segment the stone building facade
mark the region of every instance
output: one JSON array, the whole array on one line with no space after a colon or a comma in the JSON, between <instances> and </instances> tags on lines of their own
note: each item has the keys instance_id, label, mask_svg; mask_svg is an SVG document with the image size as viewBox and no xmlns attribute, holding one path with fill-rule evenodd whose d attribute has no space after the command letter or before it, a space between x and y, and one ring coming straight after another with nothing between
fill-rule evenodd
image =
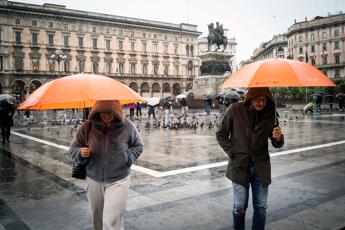
<instances>
[{"instance_id":1,"label":"stone building facade","mask_svg":"<svg viewBox=\"0 0 345 230\"><path fill-rule=\"evenodd\" d=\"M326 17L322 17L318 16L311 20L307 20L300 22L296 22L288 28L288 31L286 35L288 40L288 53L291 58L307 62L314 65L326 74L329 78L336 79L345 79L345 14L339 14L335 15L330 15Z\"/></svg>"},{"instance_id":2,"label":"stone building facade","mask_svg":"<svg viewBox=\"0 0 345 230\"><path fill-rule=\"evenodd\" d=\"M197 26L183 23L177 24L161 22L69 9L62 5L50 4L37 5L0 0L0 92L12 94L20 101L24 100L27 95L46 82L59 77L80 73L93 73L110 77L120 81L133 89L145 97L155 96L159 97L170 94L176 95L192 89L193 79L198 75L200 62L196 56L198 52L198 38L201 33L197 31ZM61 59L51 56L58 53L63 54Z\"/></svg>"},{"instance_id":3,"label":"stone building facade","mask_svg":"<svg viewBox=\"0 0 345 230\"><path fill-rule=\"evenodd\" d=\"M288 56L288 48L287 43L288 45L287 39L285 34L281 34L279 35L275 35L270 41L262 43L259 48L255 49L251 58L254 61L262 60L264 59L276 57L283 58L287 58Z\"/></svg>"}]
</instances>

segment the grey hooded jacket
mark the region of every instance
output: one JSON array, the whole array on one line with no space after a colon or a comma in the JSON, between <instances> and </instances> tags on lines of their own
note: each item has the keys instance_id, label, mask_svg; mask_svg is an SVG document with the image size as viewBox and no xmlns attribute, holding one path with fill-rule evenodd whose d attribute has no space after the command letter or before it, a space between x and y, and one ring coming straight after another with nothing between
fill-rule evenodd
<instances>
[{"instance_id":1,"label":"grey hooded jacket","mask_svg":"<svg viewBox=\"0 0 345 230\"><path fill-rule=\"evenodd\" d=\"M139 157L143 150L143 144L135 125L129 120L123 116L121 105L116 101L97 101L89 116L89 121L84 122L77 132L70 146L69 152L70 156L73 160L86 165L86 172L87 176L96 181L103 182L114 182L124 178L129 175L131 164ZM100 112L109 112L115 114L115 120L110 124L103 123L100 118ZM90 158L83 158L80 154L80 148L86 146L88 145L91 150Z\"/></svg>"}]
</instances>

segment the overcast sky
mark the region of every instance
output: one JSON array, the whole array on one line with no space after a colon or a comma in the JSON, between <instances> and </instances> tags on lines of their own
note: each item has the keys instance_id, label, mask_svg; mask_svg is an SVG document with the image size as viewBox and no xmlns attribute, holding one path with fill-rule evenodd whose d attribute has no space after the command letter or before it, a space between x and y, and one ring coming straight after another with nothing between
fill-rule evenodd
<instances>
[{"instance_id":1,"label":"overcast sky","mask_svg":"<svg viewBox=\"0 0 345 230\"><path fill-rule=\"evenodd\" d=\"M250 58L254 49L258 47L262 42L269 41L273 35L285 32L289 26L293 24L295 19L300 22L306 18L310 19L316 16L326 16L328 13L333 14L345 11L345 0L212 0L140 0L36 0L21 0L18 2L23 2L42 5L44 3L52 3L66 5L67 8L74 9L138 18L168 22L179 24L183 22L198 25L198 30L204 33L200 36L207 36L207 24L218 21L224 25L224 28L230 29L227 33L228 37L235 37L238 43L237 50L237 62Z\"/></svg>"}]
</instances>

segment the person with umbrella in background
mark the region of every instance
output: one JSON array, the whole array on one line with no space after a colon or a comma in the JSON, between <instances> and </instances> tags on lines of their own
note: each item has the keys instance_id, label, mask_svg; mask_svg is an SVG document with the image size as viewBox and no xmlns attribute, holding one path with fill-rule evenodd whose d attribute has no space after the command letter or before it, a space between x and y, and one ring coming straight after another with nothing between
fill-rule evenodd
<instances>
[{"instance_id":1,"label":"person with umbrella in background","mask_svg":"<svg viewBox=\"0 0 345 230\"><path fill-rule=\"evenodd\" d=\"M336 98L337 98L340 111L341 112L345 111L344 110L344 109L345 93L339 92L341 93L337 93Z\"/></svg>"},{"instance_id":2,"label":"person with umbrella in background","mask_svg":"<svg viewBox=\"0 0 345 230\"><path fill-rule=\"evenodd\" d=\"M13 116L15 112L14 106L11 104L6 100L2 100L0 103L0 123L2 138L2 143L4 144L10 140L10 130L13 125Z\"/></svg>"},{"instance_id":3,"label":"person with umbrella in background","mask_svg":"<svg viewBox=\"0 0 345 230\"><path fill-rule=\"evenodd\" d=\"M334 95L326 95L326 101L329 105L331 111L333 111L333 105L334 99Z\"/></svg>"},{"instance_id":4,"label":"person with umbrella in background","mask_svg":"<svg viewBox=\"0 0 345 230\"><path fill-rule=\"evenodd\" d=\"M163 120L164 128L167 128L169 124L171 111L172 111L172 106L170 101L168 100L166 100L163 105L164 121Z\"/></svg>"},{"instance_id":5,"label":"person with umbrella in background","mask_svg":"<svg viewBox=\"0 0 345 230\"><path fill-rule=\"evenodd\" d=\"M269 88L262 88L250 88L245 98L245 101L232 104L226 112L223 118L220 126L216 134L217 141L229 157L229 162L226 173L226 176L232 181L234 198L233 201L233 228L239 230L245 229L245 215L248 204L249 192L250 187L252 188L253 204L254 211L252 225L252 229L264 229L265 225L268 193L268 187L271 182L271 172L270 159L267 140L270 139L273 146L277 148L283 147L284 139L276 117L275 103Z\"/></svg>"},{"instance_id":6,"label":"person with umbrella in background","mask_svg":"<svg viewBox=\"0 0 345 230\"><path fill-rule=\"evenodd\" d=\"M204 95L204 99L203 99L204 101L204 105L205 111L207 115L210 115L212 103L212 100L210 95Z\"/></svg>"},{"instance_id":7,"label":"person with umbrella in background","mask_svg":"<svg viewBox=\"0 0 345 230\"><path fill-rule=\"evenodd\" d=\"M72 159L82 164L86 164L86 192L91 212L94 229L98 230L107 229L114 229L119 230L124 228L124 223L123 219L130 182L130 167L143 151L143 143L136 127L130 120L125 117L120 103L116 100L107 100L103 101L96 101L87 121L78 130L69 148L69 154Z\"/></svg>"},{"instance_id":8,"label":"person with umbrella in background","mask_svg":"<svg viewBox=\"0 0 345 230\"><path fill-rule=\"evenodd\" d=\"M187 110L188 110L187 102L185 97L182 97L180 101L182 109L182 114L185 115Z\"/></svg>"},{"instance_id":9,"label":"person with umbrella in background","mask_svg":"<svg viewBox=\"0 0 345 230\"><path fill-rule=\"evenodd\" d=\"M155 113L155 106L157 106L158 105L160 100L158 100L160 99L156 97L153 97L149 98L147 102L148 108L148 115L149 121L152 114L154 120L156 120Z\"/></svg>"},{"instance_id":10,"label":"person with umbrella in background","mask_svg":"<svg viewBox=\"0 0 345 230\"><path fill-rule=\"evenodd\" d=\"M314 93L316 94L312 94L312 101L314 101L316 105L316 111L317 113L321 113L321 105L323 98L322 94L318 93Z\"/></svg>"}]
</instances>

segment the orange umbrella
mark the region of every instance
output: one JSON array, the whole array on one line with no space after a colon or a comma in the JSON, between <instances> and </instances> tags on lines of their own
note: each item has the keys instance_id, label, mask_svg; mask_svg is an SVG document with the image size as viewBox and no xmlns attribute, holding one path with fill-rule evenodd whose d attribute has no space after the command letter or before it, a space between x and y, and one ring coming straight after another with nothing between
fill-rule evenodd
<instances>
[{"instance_id":1,"label":"orange umbrella","mask_svg":"<svg viewBox=\"0 0 345 230\"><path fill-rule=\"evenodd\" d=\"M140 96L127 86L118 81L108 77L96 75L84 74L78 74L76 75L68 76L57 79L44 84L32 93L23 103L19 108L20 109L42 110L53 109L59 109L82 108L92 107L95 101L100 100L119 100L121 104L126 104L145 100Z\"/></svg>"},{"instance_id":2,"label":"orange umbrella","mask_svg":"<svg viewBox=\"0 0 345 230\"><path fill-rule=\"evenodd\" d=\"M221 88L226 88L243 87L247 88L256 87L307 87L311 86L315 87L320 86L329 86L334 87L335 85L328 77L312 65L300 61L277 58L271 58L249 64L244 66L238 71L232 75L222 84Z\"/></svg>"}]
</instances>

